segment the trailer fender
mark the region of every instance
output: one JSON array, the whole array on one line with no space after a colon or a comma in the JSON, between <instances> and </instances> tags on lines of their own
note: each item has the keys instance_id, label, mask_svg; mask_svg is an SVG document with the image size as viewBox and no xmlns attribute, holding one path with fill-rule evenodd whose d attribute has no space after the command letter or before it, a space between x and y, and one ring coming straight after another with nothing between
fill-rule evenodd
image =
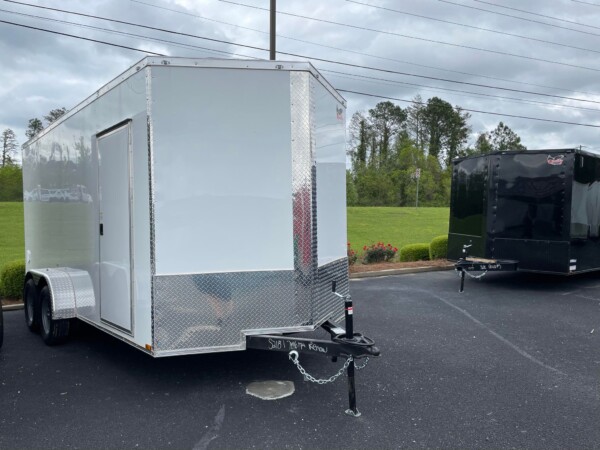
<instances>
[{"instance_id":1,"label":"trailer fender","mask_svg":"<svg viewBox=\"0 0 600 450\"><path fill-rule=\"evenodd\" d=\"M33 278L39 290L45 283L49 288L51 300L52 317L54 320L63 319L68 319L77 317L77 308L94 307L95 303L94 293L91 278L88 272L70 268L46 268L42 269L29 270L25 279Z\"/></svg>"}]
</instances>

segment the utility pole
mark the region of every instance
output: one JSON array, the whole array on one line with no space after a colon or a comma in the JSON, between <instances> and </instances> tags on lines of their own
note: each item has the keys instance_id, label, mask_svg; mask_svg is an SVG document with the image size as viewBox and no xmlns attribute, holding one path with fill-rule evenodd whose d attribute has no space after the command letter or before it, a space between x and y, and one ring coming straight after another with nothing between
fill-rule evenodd
<instances>
[{"instance_id":1,"label":"utility pole","mask_svg":"<svg viewBox=\"0 0 600 450\"><path fill-rule=\"evenodd\" d=\"M276 0L270 0L270 60L276 60Z\"/></svg>"},{"instance_id":2,"label":"utility pole","mask_svg":"<svg viewBox=\"0 0 600 450\"><path fill-rule=\"evenodd\" d=\"M415 170L414 177L416 180L416 208L418 208L419 187L419 181L421 172L420 168L418 168Z\"/></svg>"}]
</instances>

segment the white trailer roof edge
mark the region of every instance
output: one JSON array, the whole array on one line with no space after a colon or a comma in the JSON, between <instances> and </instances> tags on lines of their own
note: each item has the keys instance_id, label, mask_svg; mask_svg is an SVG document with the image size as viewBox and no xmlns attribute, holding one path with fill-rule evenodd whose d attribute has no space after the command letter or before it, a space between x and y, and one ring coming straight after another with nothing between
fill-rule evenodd
<instances>
[{"instance_id":1,"label":"white trailer roof edge","mask_svg":"<svg viewBox=\"0 0 600 450\"><path fill-rule=\"evenodd\" d=\"M303 61L298 62L284 61L258 60L198 58L174 57L145 57L125 71L107 83L32 138L24 143L24 147L30 145L98 98L105 94L145 67L170 65L178 67L189 67L245 69L262 70L308 71L341 103L346 107L347 103L346 99L332 86L327 81L311 63Z\"/></svg>"}]
</instances>

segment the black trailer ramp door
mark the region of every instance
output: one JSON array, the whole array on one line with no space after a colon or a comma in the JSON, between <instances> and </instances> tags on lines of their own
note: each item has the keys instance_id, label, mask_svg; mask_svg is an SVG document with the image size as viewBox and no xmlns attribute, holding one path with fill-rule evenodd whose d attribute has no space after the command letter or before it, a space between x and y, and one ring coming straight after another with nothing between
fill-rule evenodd
<instances>
[{"instance_id":1,"label":"black trailer ramp door","mask_svg":"<svg viewBox=\"0 0 600 450\"><path fill-rule=\"evenodd\" d=\"M561 154L540 152L513 154L499 154L491 168L493 176L492 192L494 203L491 209L489 229L491 240L491 254L493 258L519 260L519 269L558 272L569 272L569 250L568 233L570 220L569 205L570 192L569 173L572 167L572 154Z\"/></svg>"},{"instance_id":2,"label":"black trailer ramp door","mask_svg":"<svg viewBox=\"0 0 600 450\"><path fill-rule=\"evenodd\" d=\"M99 224L100 252L100 312L101 320L126 331L131 331L132 325L130 279L131 270L130 201L130 157L131 145L130 120L96 136L99 162L99 188L100 210Z\"/></svg>"},{"instance_id":3,"label":"black trailer ramp door","mask_svg":"<svg viewBox=\"0 0 600 450\"><path fill-rule=\"evenodd\" d=\"M498 162L492 166L494 179L499 181L495 184L495 208L492 208L492 226L490 230L494 238L512 238L542 240L564 240L570 217L566 214L567 186L567 157L572 158L572 155L551 155L544 153L518 153L520 154L497 155Z\"/></svg>"}]
</instances>

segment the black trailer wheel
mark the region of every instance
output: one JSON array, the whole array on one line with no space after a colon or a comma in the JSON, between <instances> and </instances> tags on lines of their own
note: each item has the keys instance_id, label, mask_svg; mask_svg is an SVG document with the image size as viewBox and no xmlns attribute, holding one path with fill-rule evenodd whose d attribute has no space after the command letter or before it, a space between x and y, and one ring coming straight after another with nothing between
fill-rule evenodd
<instances>
[{"instance_id":1,"label":"black trailer wheel","mask_svg":"<svg viewBox=\"0 0 600 450\"><path fill-rule=\"evenodd\" d=\"M30 279L25 283L23 295L25 305L24 306L26 324L29 330L33 332L39 331L40 319L40 315L39 298L34 280Z\"/></svg>"},{"instance_id":2,"label":"black trailer wheel","mask_svg":"<svg viewBox=\"0 0 600 450\"><path fill-rule=\"evenodd\" d=\"M41 335L44 342L50 346L62 343L68 338L69 328L69 319L62 319L56 320L52 318L52 313L50 301L50 292L48 286L45 286L40 293L41 325Z\"/></svg>"}]
</instances>

